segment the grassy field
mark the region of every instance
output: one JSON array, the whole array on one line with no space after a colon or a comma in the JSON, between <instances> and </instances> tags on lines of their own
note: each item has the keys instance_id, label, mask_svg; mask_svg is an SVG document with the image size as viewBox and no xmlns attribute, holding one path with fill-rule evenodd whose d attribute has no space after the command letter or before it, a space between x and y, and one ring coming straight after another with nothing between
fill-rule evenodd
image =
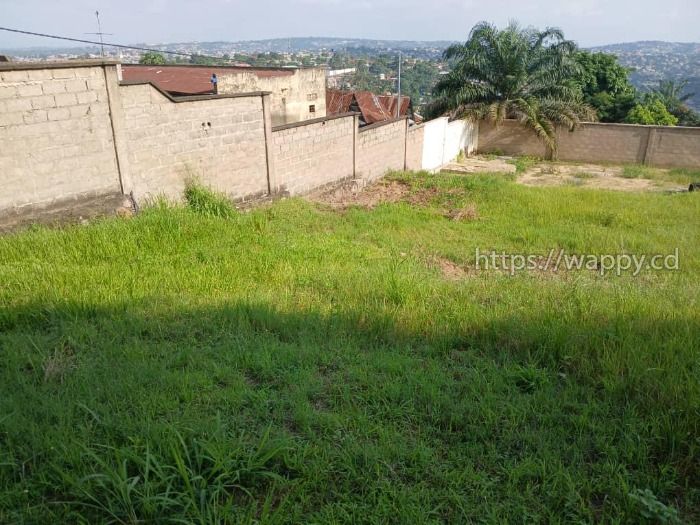
<instances>
[{"instance_id":1,"label":"grassy field","mask_svg":"<svg viewBox=\"0 0 700 525\"><path fill-rule=\"evenodd\" d=\"M0 239L0 523L589 523L698 523L700 517L700 195L609 192L571 187L531 188L498 175L464 177L396 174L389 179L407 190L400 202L336 209L295 198L245 213L234 212L201 191L190 192L190 207L153 206L132 219L111 219L61 230L38 228ZM475 270L475 249L546 255L553 248L579 253L680 253L680 270L604 276L592 270L508 273Z\"/></svg>"}]
</instances>

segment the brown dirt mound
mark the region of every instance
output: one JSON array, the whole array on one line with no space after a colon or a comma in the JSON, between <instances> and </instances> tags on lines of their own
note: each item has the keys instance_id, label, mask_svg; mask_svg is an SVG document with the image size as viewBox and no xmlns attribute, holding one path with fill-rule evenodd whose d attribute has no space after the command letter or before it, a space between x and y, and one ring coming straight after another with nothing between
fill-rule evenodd
<instances>
[{"instance_id":1,"label":"brown dirt mound","mask_svg":"<svg viewBox=\"0 0 700 525\"><path fill-rule=\"evenodd\" d=\"M456 281L464 278L469 274L466 268L446 258L435 255L428 257L427 263L430 268L439 269L443 277L447 280Z\"/></svg>"},{"instance_id":2,"label":"brown dirt mound","mask_svg":"<svg viewBox=\"0 0 700 525\"><path fill-rule=\"evenodd\" d=\"M323 191L310 194L307 198L312 201L328 206L336 210L342 210L352 207L361 207L367 209L373 209L380 204L387 203L405 202L416 205L427 205L438 194L438 190L434 188L413 190L408 183L396 180L383 180L360 189L356 184L350 184Z\"/></svg>"}]
</instances>

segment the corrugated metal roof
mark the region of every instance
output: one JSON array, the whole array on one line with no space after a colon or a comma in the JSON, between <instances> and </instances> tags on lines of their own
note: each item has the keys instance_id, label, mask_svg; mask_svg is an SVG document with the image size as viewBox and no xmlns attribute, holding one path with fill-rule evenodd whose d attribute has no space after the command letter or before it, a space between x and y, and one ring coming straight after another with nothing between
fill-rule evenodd
<instances>
[{"instance_id":1,"label":"corrugated metal roof","mask_svg":"<svg viewBox=\"0 0 700 525\"><path fill-rule=\"evenodd\" d=\"M354 111L359 111L364 124L371 124L397 118L397 95L377 95L368 91L352 91L326 90L326 99L327 114L331 115ZM412 109L410 97L401 96L400 116L412 116Z\"/></svg>"},{"instance_id":2,"label":"corrugated metal roof","mask_svg":"<svg viewBox=\"0 0 700 525\"><path fill-rule=\"evenodd\" d=\"M288 76L294 75L294 69L265 69L250 67L210 67L206 66L134 65L122 65L122 74L123 80L131 82L152 82L160 88L173 94L192 95L212 93L211 75L215 74L219 77L228 74L244 73L253 74L261 78Z\"/></svg>"}]
</instances>

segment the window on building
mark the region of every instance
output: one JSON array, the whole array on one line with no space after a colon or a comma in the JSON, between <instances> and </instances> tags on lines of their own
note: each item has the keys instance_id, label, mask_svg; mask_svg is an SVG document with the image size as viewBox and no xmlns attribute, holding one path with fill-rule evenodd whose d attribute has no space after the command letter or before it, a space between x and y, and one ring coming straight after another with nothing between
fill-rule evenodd
<instances>
[{"instance_id":1,"label":"window on building","mask_svg":"<svg viewBox=\"0 0 700 525\"><path fill-rule=\"evenodd\" d=\"M315 110L315 105L309 105L309 112L311 113L315 113L316 109Z\"/></svg>"}]
</instances>

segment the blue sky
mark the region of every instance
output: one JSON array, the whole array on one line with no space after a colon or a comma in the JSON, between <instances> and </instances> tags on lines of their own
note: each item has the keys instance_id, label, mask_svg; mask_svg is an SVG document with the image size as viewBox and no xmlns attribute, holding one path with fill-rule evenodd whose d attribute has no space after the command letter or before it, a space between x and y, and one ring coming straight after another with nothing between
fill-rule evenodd
<instances>
[{"instance_id":1,"label":"blue sky","mask_svg":"<svg viewBox=\"0 0 700 525\"><path fill-rule=\"evenodd\" d=\"M526 25L561 27L568 37L585 46L641 40L700 41L700 0L423 0L169 0L0 0L0 26L86 38L84 33L95 31L94 10L100 9L104 31L115 34L110 39L119 43L258 39L297 36L329 36L363 38L428 40L464 40L474 23L485 20L504 26L511 17ZM0 48L40 46L56 46L55 41L0 32Z\"/></svg>"}]
</instances>

